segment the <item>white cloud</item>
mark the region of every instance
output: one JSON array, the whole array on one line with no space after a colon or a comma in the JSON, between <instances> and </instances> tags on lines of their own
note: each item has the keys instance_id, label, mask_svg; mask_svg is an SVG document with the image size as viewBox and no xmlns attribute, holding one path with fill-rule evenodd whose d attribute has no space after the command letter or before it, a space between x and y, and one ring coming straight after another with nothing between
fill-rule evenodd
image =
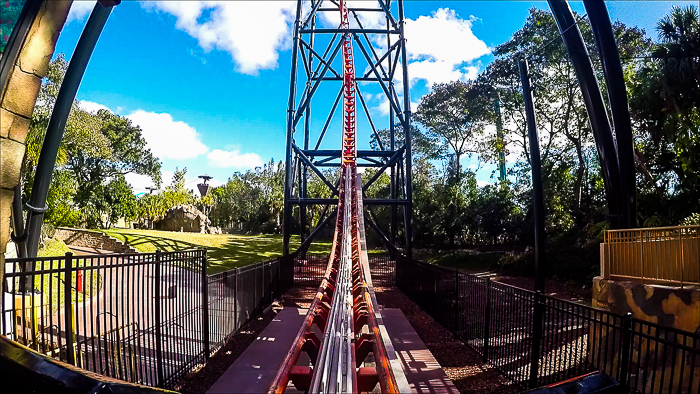
<instances>
[{"instance_id":1,"label":"white cloud","mask_svg":"<svg viewBox=\"0 0 700 394\"><path fill-rule=\"evenodd\" d=\"M409 60L409 77L412 83L419 79L427 80L428 85L456 80L466 80L476 78L478 67L465 65L491 52L485 42L476 37L471 30L473 18L466 20L459 17L453 9L440 8L430 16L421 16L415 20L407 19L405 27L406 44ZM396 77L400 78L402 74L398 73Z\"/></svg>"},{"instance_id":2,"label":"white cloud","mask_svg":"<svg viewBox=\"0 0 700 394\"><path fill-rule=\"evenodd\" d=\"M95 113L103 109L113 112L107 106L97 103L85 100L80 100L79 103L79 107L85 111L93 113Z\"/></svg>"},{"instance_id":3,"label":"white cloud","mask_svg":"<svg viewBox=\"0 0 700 394\"><path fill-rule=\"evenodd\" d=\"M125 174L125 179L131 186L133 190L134 194L139 195L137 194L144 193L148 193L147 187L151 186L155 186L154 183L150 177L146 175L142 175L133 173Z\"/></svg>"},{"instance_id":4,"label":"white cloud","mask_svg":"<svg viewBox=\"0 0 700 394\"><path fill-rule=\"evenodd\" d=\"M388 98L383 94L378 94L382 100L378 106L371 108L384 116L388 115L390 111L390 104ZM411 102L411 113L415 113L418 107L419 102ZM402 108L403 106L403 95L398 95L399 103L399 107Z\"/></svg>"},{"instance_id":5,"label":"white cloud","mask_svg":"<svg viewBox=\"0 0 700 394\"><path fill-rule=\"evenodd\" d=\"M214 167L225 168L234 168L245 169L258 167L263 165L263 161L259 155L255 153L242 153L237 149L229 151L215 149L207 155L210 165Z\"/></svg>"},{"instance_id":6,"label":"white cloud","mask_svg":"<svg viewBox=\"0 0 700 394\"><path fill-rule=\"evenodd\" d=\"M357 12L358 19L364 28L369 28L373 29L384 28L386 23L385 14L381 12ZM325 2L322 6L324 8L329 8L337 9L333 11L320 12L322 24L326 27L330 27L337 28L340 23L340 13L335 5L329 2ZM375 8L379 10L380 6L377 1L357 0L347 0L348 8ZM359 28L357 22L352 14L349 15L349 20L351 28Z\"/></svg>"},{"instance_id":7,"label":"white cloud","mask_svg":"<svg viewBox=\"0 0 700 394\"><path fill-rule=\"evenodd\" d=\"M180 2L168 1L154 2L142 3L143 8L154 9L176 16L176 27L198 40L199 45L205 50L218 49L230 53L236 64L237 71L255 76L260 69L273 69L277 67L278 51L291 48L291 27L295 18L296 1L184 1Z\"/></svg>"},{"instance_id":8,"label":"white cloud","mask_svg":"<svg viewBox=\"0 0 700 394\"><path fill-rule=\"evenodd\" d=\"M125 117L132 121L134 125L140 126L142 130L142 134L153 154L161 159L167 158L172 159L189 159L194 158L209 151L207 147L201 141L201 136L193 127L182 121L175 121L169 113L162 113L148 112L140 109Z\"/></svg>"},{"instance_id":9,"label":"white cloud","mask_svg":"<svg viewBox=\"0 0 700 394\"><path fill-rule=\"evenodd\" d=\"M77 0L72 3L67 19L66 23L69 23L73 21L81 21L87 18L95 6L96 0Z\"/></svg>"}]
</instances>

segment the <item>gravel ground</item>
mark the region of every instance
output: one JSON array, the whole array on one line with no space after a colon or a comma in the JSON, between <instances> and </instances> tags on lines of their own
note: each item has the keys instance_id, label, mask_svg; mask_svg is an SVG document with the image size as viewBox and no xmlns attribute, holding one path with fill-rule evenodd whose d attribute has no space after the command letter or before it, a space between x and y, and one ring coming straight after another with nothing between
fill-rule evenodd
<instances>
[{"instance_id":1,"label":"gravel ground","mask_svg":"<svg viewBox=\"0 0 700 394\"><path fill-rule=\"evenodd\" d=\"M592 293L591 288L582 288L572 282L565 282L547 279L545 281L545 294L561 299L585 305L591 305ZM497 274L491 279L507 284L529 290L534 290L534 278L504 274Z\"/></svg>"},{"instance_id":2,"label":"gravel ground","mask_svg":"<svg viewBox=\"0 0 700 394\"><path fill-rule=\"evenodd\" d=\"M264 314L244 325L229 341L226 345L210 358L206 365L201 365L179 382L173 389L184 394L204 394L253 342L284 306L308 308L316 289L296 288L289 291Z\"/></svg>"},{"instance_id":3,"label":"gravel ground","mask_svg":"<svg viewBox=\"0 0 700 394\"><path fill-rule=\"evenodd\" d=\"M394 288L387 288L375 287L378 303L385 308L400 308L404 314L422 340L442 367L448 377L462 394L475 394L518 393L520 390L506 379L496 370L487 366L478 355L462 342L454 338L452 334L435 321L400 291Z\"/></svg>"}]
</instances>

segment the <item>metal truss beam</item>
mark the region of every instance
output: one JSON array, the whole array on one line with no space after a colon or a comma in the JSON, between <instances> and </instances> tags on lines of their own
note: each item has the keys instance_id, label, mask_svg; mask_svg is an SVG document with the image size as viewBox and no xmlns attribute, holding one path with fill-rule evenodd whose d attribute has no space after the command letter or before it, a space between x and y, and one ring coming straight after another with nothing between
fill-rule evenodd
<instances>
[{"instance_id":1,"label":"metal truss beam","mask_svg":"<svg viewBox=\"0 0 700 394\"><path fill-rule=\"evenodd\" d=\"M327 135L344 92L342 85L333 101L313 99L322 86L344 82L342 58L338 55L345 39L350 38L355 48L362 53L354 56L361 72L353 78L356 82L354 89L361 112L370 136L377 141L379 150L357 149L370 141L356 141L356 167L377 168L376 173L365 181L362 190L373 183L385 172L390 174L389 194L384 198L366 199L366 206L387 206L391 219L389 241L394 242L397 226L403 225L407 249L412 245L410 220L412 216L410 177L411 171L410 146L410 102L404 33L403 1L378 0L376 4L346 9L354 25L332 26L321 23L318 17L321 12L340 12L338 1L329 0L312 1L307 15L302 15L302 8L299 2L295 23L288 110L284 222L284 253L288 254L292 219L298 212L303 244L319 234L317 230L306 231L306 207L312 205L336 206L338 189L331 183L329 173L342 165L342 150L325 148L329 145ZM381 94L391 103L387 121L381 122L376 114L372 114L365 96L371 85L379 86ZM317 198L307 195L306 185L310 171L314 173L331 192L332 198ZM384 26L365 28L360 18L363 12L383 14ZM322 128L312 128L309 119L311 108L316 116L329 109ZM401 73L403 87L396 87L394 80L397 72ZM398 129L403 130L403 140L409 143L397 143ZM381 125L388 123L388 137L380 132ZM296 85L303 86L300 97L296 96ZM298 133L303 128L303 143ZM334 145L341 148L340 139ZM401 101L397 93L404 93ZM383 47L376 42L387 42ZM359 90L361 81L363 91ZM314 139L311 145L307 141Z\"/></svg>"}]
</instances>

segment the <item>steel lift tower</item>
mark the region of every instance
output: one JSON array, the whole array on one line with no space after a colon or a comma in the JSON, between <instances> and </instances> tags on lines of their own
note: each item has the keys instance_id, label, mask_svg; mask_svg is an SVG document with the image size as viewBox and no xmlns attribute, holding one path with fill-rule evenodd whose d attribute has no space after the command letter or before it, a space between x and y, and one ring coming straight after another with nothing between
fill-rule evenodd
<instances>
[{"instance_id":1,"label":"steel lift tower","mask_svg":"<svg viewBox=\"0 0 700 394\"><path fill-rule=\"evenodd\" d=\"M364 199L368 223L386 243L397 244L399 220L403 226L403 245L410 257L412 249L412 214L410 100L404 32L403 1L381 0L374 2L354 2L346 6L347 14L342 16L340 2L333 0L300 1L297 5L294 33L287 123L284 212L284 254L288 255L294 208L298 206L298 217L302 243L299 250L305 251L316 236L338 213L339 184L330 180L323 169L341 167L342 149L320 149L334 116L338 112L347 112L344 94L351 93L357 98L357 108L353 108L353 117L357 114L357 121L366 121L369 126L363 141L375 139L375 150L356 149L357 167L377 168L377 172L362 183L362 195L384 172L390 175L390 196L384 199ZM386 125L385 131L380 131L362 92L372 86L380 86L382 99L388 101L389 107L388 119L381 119ZM348 39L353 42L355 68L360 74L353 75L352 92L344 92L345 62ZM318 176L329 190L330 198L310 198L307 187L310 176ZM374 218L372 206L388 206L390 211L389 235L385 235ZM307 208L314 204L325 207L312 230L307 219ZM327 114L323 127L311 126L311 110ZM333 103L323 101L313 96L324 90L337 92ZM341 137L331 139L332 145L340 147ZM340 21L347 17L347 25Z\"/></svg>"}]
</instances>

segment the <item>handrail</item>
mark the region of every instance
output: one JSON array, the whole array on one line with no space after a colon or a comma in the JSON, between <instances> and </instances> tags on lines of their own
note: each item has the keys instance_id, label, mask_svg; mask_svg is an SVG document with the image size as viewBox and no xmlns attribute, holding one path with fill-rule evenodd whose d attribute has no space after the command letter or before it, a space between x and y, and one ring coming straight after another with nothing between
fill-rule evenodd
<instances>
[{"instance_id":1,"label":"handrail","mask_svg":"<svg viewBox=\"0 0 700 394\"><path fill-rule=\"evenodd\" d=\"M700 285L700 226L693 226L677 226L606 231L601 251L601 276L605 279L628 281L638 281L644 283L679 285L682 287L688 284Z\"/></svg>"},{"instance_id":2,"label":"handrail","mask_svg":"<svg viewBox=\"0 0 700 394\"><path fill-rule=\"evenodd\" d=\"M622 229L606 230L606 234L610 233L627 232L643 232L653 230L659 230L678 229L691 228L695 228L700 230L700 225L690 225L686 226L674 226L656 227L642 228L626 229Z\"/></svg>"}]
</instances>

